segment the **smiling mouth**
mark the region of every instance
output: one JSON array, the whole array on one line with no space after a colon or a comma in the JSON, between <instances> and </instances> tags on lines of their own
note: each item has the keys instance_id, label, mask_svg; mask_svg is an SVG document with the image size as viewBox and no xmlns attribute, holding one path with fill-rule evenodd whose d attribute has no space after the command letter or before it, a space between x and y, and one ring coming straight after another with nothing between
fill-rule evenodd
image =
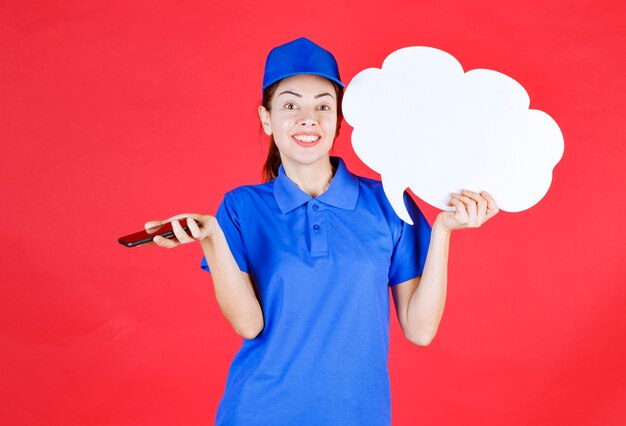
<instances>
[{"instance_id":1,"label":"smiling mouth","mask_svg":"<svg viewBox=\"0 0 626 426\"><path fill-rule=\"evenodd\" d=\"M315 142L320 139L320 136L314 135L296 135L292 137L300 142L309 143Z\"/></svg>"},{"instance_id":2,"label":"smiling mouth","mask_svg":"<svg viewBox=\"0 0 626 426\"><path fill-rule=\"evenodd\" d=\"M295 135L290 137L293 141L300 146L307 148L310 148L315 146L322 140L321 136L317 135Z\"/></svg>"}]
</instances>

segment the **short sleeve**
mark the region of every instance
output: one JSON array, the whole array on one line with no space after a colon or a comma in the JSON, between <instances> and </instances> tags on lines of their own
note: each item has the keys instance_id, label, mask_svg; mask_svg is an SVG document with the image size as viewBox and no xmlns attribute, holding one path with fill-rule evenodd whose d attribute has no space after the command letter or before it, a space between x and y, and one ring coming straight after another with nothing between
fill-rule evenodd
<instances>
[{"instance_id":1,"label":"short sleeve","mask_svg":"<svg viewBox=\"0 0 626 426\"><path fill-rule=\"evenodd\" d=\"M215 216L224 234L231 252L240 270L247 273L249 272L246 258L245 247L243 242L241 225L237 207L235 201L232 191L226 193L216 212ZM203 255L200 267L204 270L210 273L210 269L205 257Z\"/></svg>"},{"instance_id":2,"label":"short sleeve","mask_svg":"<svg viewBox=\"0 0 626 426\"><path fill-rule=\"evenodd\" d=\"M401 227L398 239L395 244L392 255L389 273L389 285L392 286L416 277L422 274L430 242L431 232L431 227L421 211L407 191L404 191L404 198L405 205L413 221L413 226L398 218L401 223Z\"/></svg>"}]
</instances>

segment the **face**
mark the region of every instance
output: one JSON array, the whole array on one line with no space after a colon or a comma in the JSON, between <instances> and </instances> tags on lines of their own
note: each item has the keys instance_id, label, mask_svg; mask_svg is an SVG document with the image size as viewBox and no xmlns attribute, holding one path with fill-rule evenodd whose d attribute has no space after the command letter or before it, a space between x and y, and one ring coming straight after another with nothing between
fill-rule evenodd
<instances>
[{"instance_id":1,"label":"face","mask_svg":"<svg viewBox=\"0 0 626 426\"><path fill-rule=\"evenodd\" d=\"M328 161L329 152L334 142L337 122L337 102L334 86L325 78L316 75L302 74L285 78L280 81L271 101L271 111L267 111L263 106L259 106L259 113L266 135L273 135L283 163L288 163L293 166L313 164L319 162Z\"/></svg>"}]
</instances>

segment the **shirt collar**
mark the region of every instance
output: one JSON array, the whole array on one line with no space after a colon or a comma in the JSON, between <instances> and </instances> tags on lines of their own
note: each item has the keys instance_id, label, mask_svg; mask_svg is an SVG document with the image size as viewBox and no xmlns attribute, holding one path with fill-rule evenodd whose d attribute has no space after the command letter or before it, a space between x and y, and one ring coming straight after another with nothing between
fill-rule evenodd
<instances>
[{"instance_id":1,"label":"shirt collar","mask_svg":"<svg viewBox=\"0 0 626 426\"><path fill-rule=\"evenodd\" d=\"M335 174L327 190L315 199L321 202L347 210L355 210L359 192L359 188L358 177L349 171L340 157L330 156L330 160L332 165L337 167ZM274 196L279 207L283 213L287 213L314 198L303 191L286 175L283 165L281 164L278 171L278 175L275 180L274 185Z\"/></svg>"}]
</instances>

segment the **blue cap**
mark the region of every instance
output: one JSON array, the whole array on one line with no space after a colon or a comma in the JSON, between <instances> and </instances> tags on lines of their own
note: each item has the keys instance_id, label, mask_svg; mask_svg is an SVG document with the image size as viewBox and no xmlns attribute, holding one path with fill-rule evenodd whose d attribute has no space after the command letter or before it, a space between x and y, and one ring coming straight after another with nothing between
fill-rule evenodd
<instances>
[{"instance_id":1,"label":"blue cap","mask_svg":"<svg viewBox=\"0 0 626 426\"><path fill-rule=\"evenodd\" d=\"M332 54L328 51L304 37L297 39L276 47L271 50L266 61L262 91L272 84L282 79L293 75L302 74L312 74L319 75L337 83L342 87L345 87L340 78L337 62Z\"/></svg>"}]
</instances>

